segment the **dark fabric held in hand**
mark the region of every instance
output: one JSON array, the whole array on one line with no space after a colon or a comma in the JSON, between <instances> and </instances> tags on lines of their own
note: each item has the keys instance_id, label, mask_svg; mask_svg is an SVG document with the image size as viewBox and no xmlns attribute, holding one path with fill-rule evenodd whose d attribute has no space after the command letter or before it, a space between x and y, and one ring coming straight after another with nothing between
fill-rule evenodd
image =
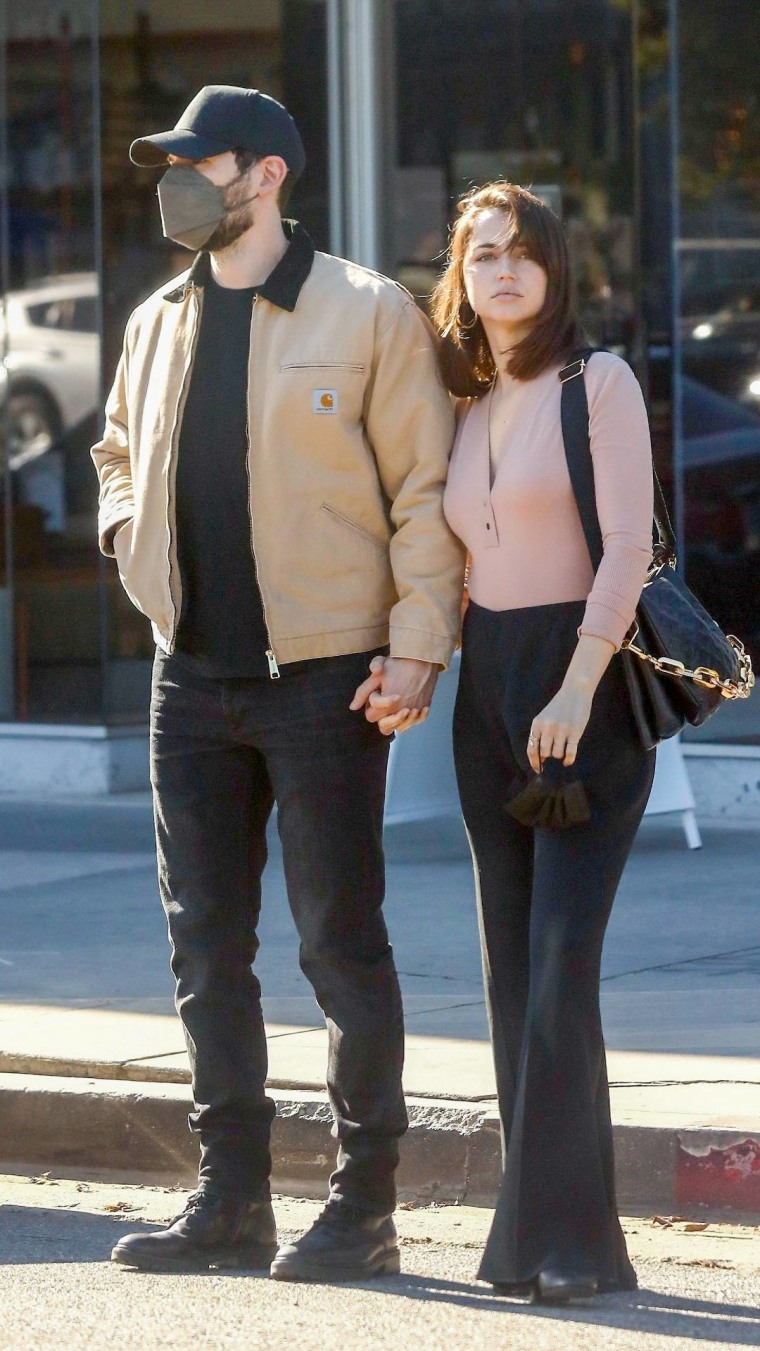
<instances>
[{"instance_id":1,"label":"dark fabric held in hand","mask_svg":"<svg viewBox=\"0 0 760 1351\"><path fill-rule=\"evenodd\" d=\"M548 761L540 773L521 786L516 785L515 796L510 798L506 805L507 812L523 825L534 827L538 826L556 830L584 824L591 818L587 795L580 780L569 775L563 778L553 770L552 765ZM564 767L558 762L553 762L561 772Z\"/></svg>"}]
</instances>

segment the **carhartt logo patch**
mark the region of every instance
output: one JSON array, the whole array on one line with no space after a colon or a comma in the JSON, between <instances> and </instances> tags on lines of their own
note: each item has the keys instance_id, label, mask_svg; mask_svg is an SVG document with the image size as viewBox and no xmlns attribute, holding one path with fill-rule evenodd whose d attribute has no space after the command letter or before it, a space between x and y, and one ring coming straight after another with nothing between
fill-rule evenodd
<instances>
[{"instance_id":1,"label":"carhartt logo patch","mask_svg":"<svg viewBox=\"0 0 760 1351\"><path fill-rule=\"evenodd\" d=\"M331 389L315 389L312 395L312 412L319 414L337 414L339 404L338 391Z\"/></svg>"}]
</instances>

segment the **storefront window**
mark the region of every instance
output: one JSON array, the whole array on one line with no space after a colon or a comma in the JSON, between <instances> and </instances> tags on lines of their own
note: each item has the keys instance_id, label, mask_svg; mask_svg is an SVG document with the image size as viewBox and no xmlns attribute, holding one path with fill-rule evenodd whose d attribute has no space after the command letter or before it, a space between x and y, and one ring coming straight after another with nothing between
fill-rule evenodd
<instances>
[{"instance_id":1,"label":"storefront window","mask_svg":"<svg viewBox=\"0 0 760 1351\"><path fill-rule=\"evenodd\" d=\"M752 653L756 671L760 665L760 175L760 111L756 55L760 38L760 12L753 0L740 0L728 7L717 0L689 0L679 6L678 39L679 234L675 269L676 327L674 397L680 401L675 457L682 479L682 520L687 580L722 626L739 635ZM747 703L728 704L704 730L710 740L760 740L760 698L756 692Z\"/></svg>"},{"instance_id":2,"label":"storefront window","mask_svg":"<svg viewBox=\"0 0 760 1351\"><path fill-rule=\"evenodd\" d=\"M636 326L633 190L631 6L619 0L496 0L396 0L395 9L397 154L392 169L393 235L391 251L398 277L419 297L428 294L437 275L454 201L467 187L501 176L533 188L563 217L570 239L583 319L594 342L631 353Z\"/></svg>"},{"instance_id":3,"label":"storefront window","mask_svg":"<svg viewBox=\"0 0 760 1351\"><path fill-rule=\"evenodd\" d=\"M379 262L424 302L440 271L455 200L469 186L501 175L531 186L561 214L570 238L582 317L591 340L626 355L647 386L656 462L676 514L689 583L723 625L741 635L760 668L760 113L755 66L760 10L748 0L453 0L386 0L374 40L388 78L374 113L384 157ZM155 192L158 173L133 167L126 156L132 138L171 125L201 84L230 83L257 87L283 100L295 115L306 143L309 165L291 206L322 248L329 248L326 0L140 0L0 0L0 452L0 720L144 721L152 646L149 626L124 596L114 566L98 556L95 537L97 487L88 452L102 422L103 389L112 379L128 314L141 299L189 265L190 255L162 239ZM714 740L760 740L760 694L724 708L703 733ZM367 90L352 93L367 113ZM680 156L673 173L674 132Z\"/></svg>"},{"instance_id":4,"label":"storefront window","mask_svg":"<svg viewBox=\"0 0 760 1351\"><path fill-rule=\"evenodd\" d=\"M300 124L309 160L291 207L323 248L328 247L326 24L324 0L230 0L215 9L198 0L31 0L22 5L0 0L0 53L3 62L0 209L0 379L0 719L73 722L146 720L152 642L148 624L126 600L114 566L99 557L96 545L97 483L88 452L102 425L103 390L111 384L129 312L151 291L189 266L191 255L162 239L155 191L158 175L130 165L128 144L142 134L170 127L202 84L227 83L260 88L287 103Z\"/></svg>"},{"instance_id":5,"label":"storefront window","mask_svg":"<svg viewBox=\"0 0 760 1351\"><path fill-rule=\"evenodd\" d=\"M94 166L96 134L93 92L96 6L84 0L52 4L33 0L17 5L4 2L4 172L1 199L3 251L0 339L2 343L2 442L4 462L0 602L0 717L52 721L97 720L101 715L100 612L100 566L95 543L96 494L89 455L100 402L100 355Z\"/></svg>"}]
</instances>

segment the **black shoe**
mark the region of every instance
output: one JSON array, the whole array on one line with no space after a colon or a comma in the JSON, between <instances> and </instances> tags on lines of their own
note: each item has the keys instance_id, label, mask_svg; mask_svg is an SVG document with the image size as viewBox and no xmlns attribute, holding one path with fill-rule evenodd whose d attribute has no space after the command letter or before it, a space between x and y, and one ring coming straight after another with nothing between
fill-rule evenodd
<instances>
[{"instance_id":1,"label":"black shoe","mask_svg":"<svg viewBox=\"0 0 760 1351\"><path fill-rule=\"evenodd\" d=\"M375 1215L341 1202L331 1201L311 1228L299 1239L280 1248L271 1266L271 1276L280 1280L325 1281L360 1280L365 1278L400 1273L400 1262L397 1235L392 1216Z\"/></svg>"},{"instance_id":2,"label":"black shoe","mask_svg":"<svg viewBox=\"0 0 760 1351\"><path fill-rule=\"evenodd\" d=\"M563 1305L573 1300L589 1298L598 1292L598 1282L595 1276L579 1271L575 1272L557 1267L548 1267L541 1271L536 1279L536 1298L544 1304Z\"/></svg>"},{"instance_id":3,"label":"black shoe","mask_svg":"<svg viewBox=\"0 0 760 1351\"><path fill-rule=\"evenodd\" d=\"M141 1270L169 1272L202 1271L214 1266L234 1267L252 1270L267 1269L277 1251L276 1225L270 1201L254 1202L201 1189L190 1195L182 1212L163 1231L128 1234L112 1250L111 1260Z\"/></svg>"},{"instance_id":4,"label":"black shoe","mask_svg":"<svg viewBox=\"0 0 760 1351\"><path fill-rule=\"evenodd\" d=\"M520 1298L528 1301L532 1301L536 1293L536 1284L533 1280L523 1282L492 1282L494 1294L504 1297L516 1298Z\"/></svg>"}]
</instances>

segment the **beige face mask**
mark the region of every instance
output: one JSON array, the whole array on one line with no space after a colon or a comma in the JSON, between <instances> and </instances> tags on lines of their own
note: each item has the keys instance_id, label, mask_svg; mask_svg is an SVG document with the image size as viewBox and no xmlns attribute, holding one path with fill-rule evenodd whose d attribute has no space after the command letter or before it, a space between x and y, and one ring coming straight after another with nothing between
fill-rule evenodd
<instances>
[{"instance_id":1,"label":"beige face mask","mask_svg":"<svg viewBox=\"0 0 760 1351\"><path fill-rule=\"evenodd\" d=\"M229 210L225 203L225 189L214 184L193 166L172 165L162 177L157 188L161 215L163 232L166 237L189 249L200 250L227 215ZM256 193L250 198L234 204L234 210L260 195Z\"/></svg>"}]
</instances>

